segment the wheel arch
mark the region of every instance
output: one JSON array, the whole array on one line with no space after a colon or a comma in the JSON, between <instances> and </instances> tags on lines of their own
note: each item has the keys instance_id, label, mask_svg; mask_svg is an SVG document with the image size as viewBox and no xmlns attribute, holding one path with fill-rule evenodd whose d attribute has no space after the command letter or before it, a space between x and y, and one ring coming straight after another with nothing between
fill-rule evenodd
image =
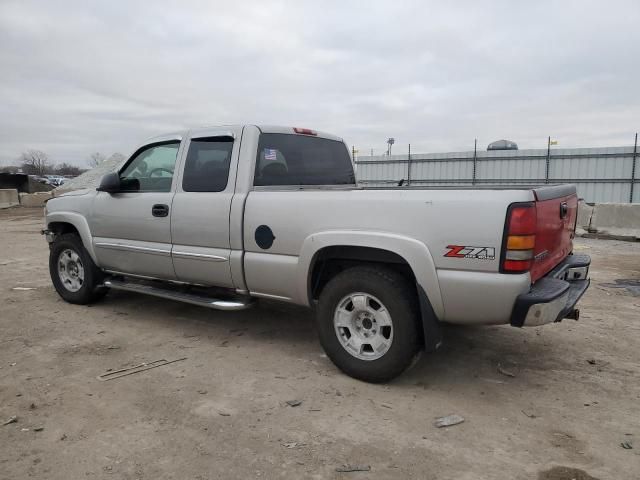
<instances>
[{"instance_id":1,"label":"wheel arch","mask_svg":"<svg viewBox=\"0 0 640 480\"><path fill-rule=\"evenodd\" d=\"M398 271L412 283L416 282L415 274L406 260L395 252L371 246L337 245L331 245L319 249L314 255L310 265L307 280L307 287L309 302L315 302L330 279L342 270L363 264L383 264L394 270Z\"/></svg>"},{"instance_id":2,"label":"wheel arch","mask_svg":"<svg viewBox=\"0 0 640 480\"><path fill-rule=\"evenodd\" d=\"M48 214L46 220L47 224L47 228L53 231L57 234L72 233L77 233L81 239L84 246L94 262L98 264L93 245L92 238L88 224L84 216L74 212L54 212Z\"/></svg>"},{"instance_id":3,"label":"wheel arch","mask_svg":"<svg viewBox=\"0 0 640 480\"><path fill-rule=\"evenodd\" d=\"M435 266L429 250L425 244L409 237L383 232L349 231L334 231L314 234L305 239L299 261L299 298L307 304L312 305L321 288L329 280L318 269L326 265L327 259L353 263L383 264L405 271L415 283L428 350L436 349L440 342L439 319L444 318L444 307Z\"/></svg>"}]
</instances>

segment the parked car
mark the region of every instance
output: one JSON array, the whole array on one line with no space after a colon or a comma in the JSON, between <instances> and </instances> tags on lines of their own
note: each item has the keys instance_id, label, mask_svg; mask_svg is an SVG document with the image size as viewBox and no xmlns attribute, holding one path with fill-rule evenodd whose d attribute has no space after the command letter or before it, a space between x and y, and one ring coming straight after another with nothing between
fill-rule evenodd
<instances>
[{"instance_id":1,"label":"parked car","mask_svg":"<svg viewBox=\"0 0 640 480\"><path fill-rule=\"evenodd\" d=\"M47 179L49 184L55 187L62 185L66 180L65 177L57 175L45 175L46 179Z\"/></svg>"},{"instance_id":2,"label":"parked car","mask_svg":"<svg viewBox=\"0 0 640 480\"><path fill-rule=\"evenodd\" d=\"M571 252L578 206L574 185L497 188L409 188L369 189L356 186L352 161L345 143L336 136L307 129L246 125L191 130L154 138L138 148L119 171L104 176L98 189L73 191L46 203L46 237L50 245L50 274L58 294L69 303L86 304L100 299L109 289L137 292L222 310L241 310L264 298L315 308L319 339L329 358L348 375L371 382L388 381L407 369L421 349L434 350L441 344L441 324L537 326L579 316L575 305L588 286L589 257Z\"/></svg>"}]
</instances>

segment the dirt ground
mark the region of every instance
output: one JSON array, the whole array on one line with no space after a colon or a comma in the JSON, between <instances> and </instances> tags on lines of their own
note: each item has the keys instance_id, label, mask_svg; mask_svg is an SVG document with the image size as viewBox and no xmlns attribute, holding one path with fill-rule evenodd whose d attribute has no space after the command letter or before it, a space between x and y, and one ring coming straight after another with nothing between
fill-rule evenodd
<instances>
[{"instance_id":1,"label":"dirt ground","mask_svg":"<svg viewBox=\"0 0 640 480\"><path fill-rule=\"evenodd\" d=\"M592 255L592 286L581 302L582 319L530 329L508 327L446 328L444 348L434 354L424 355L415 367L388 385L369 385L342 375L324 355L313 331L311 311L267 302L246 312L226 313L118 291L91 307L67 305L56 294L49 280L46 242L40 235L42 209L12 209L0 211L0 425L14 415L18 421L0 427L0 479L202 479L235 478L389 479L640 479L640 295L640 288L614 288L616 279L640 279L640 243L579 239L576 251ZM102 373L146 362L183 359L177 362L106 382L96 379ZM440 429L433 426L434 418L450 414L463 415L465 423ZM344 465L371 467L369 472L337 472ZM299 406L288 406L290 399L303 401Z\"/></svg>"}]
</instances>

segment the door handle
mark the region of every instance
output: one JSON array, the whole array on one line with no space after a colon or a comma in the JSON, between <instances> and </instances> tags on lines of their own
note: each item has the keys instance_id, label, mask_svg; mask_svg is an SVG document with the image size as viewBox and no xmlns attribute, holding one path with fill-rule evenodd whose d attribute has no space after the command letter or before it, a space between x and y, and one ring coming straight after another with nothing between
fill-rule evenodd
<instances>
[{"instance_id":1,"label":"door handle","mask_svg":"<svg viewBox=\"0 0 640 480\"><path fill-rule=\"evenodd\" d=\"M169 209L168 205L162 204L154 204L152 208L152 215L155 217L167 217L169 213Z\"/></svg>"},{"instance_id":2,"label":"door handle","mask_svg":"<svg viewBox=\"0 0 640 480\"><path fill-rule=\"evenodd\" d=\"M568 206L567 202L562 202L560 205L560 218L563 219L567 216L568 212Z\"/></svg>"}]
</instances>

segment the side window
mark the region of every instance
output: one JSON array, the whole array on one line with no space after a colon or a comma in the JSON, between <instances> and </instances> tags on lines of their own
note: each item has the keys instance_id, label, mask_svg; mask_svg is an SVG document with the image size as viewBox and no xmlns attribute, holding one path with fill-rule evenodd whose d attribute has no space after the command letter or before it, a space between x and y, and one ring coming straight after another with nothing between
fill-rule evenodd
<instances>
[{"instance_id":1,"label":"side window","mask_svg":"<svg viewBox=\"0 0 640 480\"><path fill-rule=\"evenodd\" d=\"M146 147L141 150L134 156L120 173L120 177L123 191L158 192L170 192L179 145L180 141L172 141L153 145Z\"/></svg>"},{"instance_id":2,"label":"side window","mask_svg":"<svg viewBox=\"0 0 640 480\"><path fill-rule=\"evenodd\" d=\"M233 139L229 137L210 137L206 138L199 138L191 140L185 165L182 186L184 192L219 192L225 190L228 180L233 144Z\"/></svg>"},{"instance_id":3,"label":"side window","mask_svg":"<svg viewBox=\"0 0 640 480\"><path fill-rule=\"evenodd\" d=\"M289 134L261 134L258 147L254 180L255 186L302 185L335 185L354 184L355 180L352 163L347 149L343 142L310 136Z\"/></svg>"}]
</instances>

